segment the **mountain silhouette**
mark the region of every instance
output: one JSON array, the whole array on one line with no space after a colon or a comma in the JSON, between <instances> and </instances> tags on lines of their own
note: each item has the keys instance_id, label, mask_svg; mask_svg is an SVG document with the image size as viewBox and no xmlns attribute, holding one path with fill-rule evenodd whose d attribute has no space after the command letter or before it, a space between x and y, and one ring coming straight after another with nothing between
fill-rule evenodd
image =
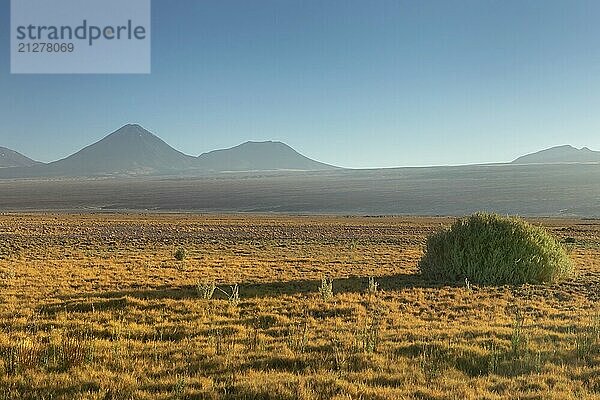
<instances>
[{"instance_id":1,"label":"mountain silhouette","mask_svg":"<svg viewBox=\"0 0 600 400\"><path fill-rule=\"evenodd\" d=\"M137 124L128 124L95 143L63 159L46 164L23 164L14 168L0 170L0 178L70 177L104 176L111 175L176 175L180 174L191 175L209 172L271 170L320 170L336 168L332 166L309 159L282 142L247 142L233 148L209 152L196 157L190 156L172 148L161 139Z\"/></svg>"},{"instance_id":2,"label":"mountain silhouette","mask_svg":"<svg viewBox=\"0 0 600 400\"><path fill-rule=\"evenodd\" d=\"M36 165L40 163L29 158L13 150L4 147L0 147L0 168L19 167L26 167Z\"/></svg>"},{"instance_id":3,"label":"mountain silhouette","mask_svg":"<svg viewBox=\"0 0 600 400\"><path fill-rule=\"evenodd\" d=\"M586 147L579 149L569 145L561 145L522 156L516 159L511 163L516 164L541 164L564 163L591 163L600 162L600 151L593 151Z\"/></svg>"},{"instance_id":4,"label":"mountain silhouette","mask_svg":"<svg viewBox=\"0 0 600 400\"><path fill-rule=\"evenodd\" d=\"M210 171L245 171L268 170L324 170L338 168L333 166L313 160L299 153L289 146L281 142L275 141L254 142L249 141L232 148L217 150L202 154L197 159L197 167L203 170Z\"/></svg>"},{"instance_id":5,"label":"mountain silhouette","mask_svg":"<svg viewBox=\"0 0 600 400\"><path fill-rule=\"evenodd\" d=\"M86 147L72 155L39 168L42 172L46 171L52 175L81 176L111 174L146 174L178 171L192 166L195 158L187 155L172 148L161 139L137 124L128 124L95 143Z\"/></svg>"}]
</instances>

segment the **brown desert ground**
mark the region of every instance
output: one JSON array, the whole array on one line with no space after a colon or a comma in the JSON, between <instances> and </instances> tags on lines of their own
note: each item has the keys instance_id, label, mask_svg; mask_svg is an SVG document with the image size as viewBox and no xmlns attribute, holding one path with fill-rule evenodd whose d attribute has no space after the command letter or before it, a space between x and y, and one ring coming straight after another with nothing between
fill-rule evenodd
<instances>
[{"instance_id":1,"label":"brown desert ground","mask_svg":"<svg viewBox=\"0 0 600 400\"><path fill-rule=\"evenodd\" d=\"M0 399L600 399L600 219L536 219L531 222L544 225L565 243L578 271L573 279L558 284L484 287L455 283L437 283L421 280L417 267L427 235L451 223L454 218L161 214L0 214Z\"/></svg>"}]
</instances>

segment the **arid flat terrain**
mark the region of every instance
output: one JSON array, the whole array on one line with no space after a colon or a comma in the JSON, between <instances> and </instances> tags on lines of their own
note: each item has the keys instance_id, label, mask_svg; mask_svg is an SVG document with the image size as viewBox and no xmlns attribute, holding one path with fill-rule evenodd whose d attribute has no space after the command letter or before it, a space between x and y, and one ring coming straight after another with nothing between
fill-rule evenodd
<instances>
[{"instance_id":1,"label":"arid flat terrain","mask_svg":"<svg viewBox=\"0 0 600 400\"><path fill-rule=\"evenodd\" d=\"M453 218L250 215L7 213L0 216L0 399L591 399L600 398L600 219L533 219L565 242L578 270L574 279L559 284L481 287L451 282L425 282L416 269L427 235L451 223ZM182 261L173 257L179 248L186 250ZM238 284L239 298L233 295Z\"/></svg>"},{"instance_id":2,"label":"arid flat terrain","mask_svg":"<svg viewBox=\"0 0 600 400\"><path fill-rule=\"evenodd\" d=\"M170 177L153 176L20 180L0 179L0 210L21 211L103 211L205 212L214 213L229 212L315 214L391 215L465 215L481 210L505 214L531 216L600 217L600 164L556 164L552 165L486 165L474 166L297 172L289 171L265 171L209 174L204 176Z\"/></svg>"}]
</instances>

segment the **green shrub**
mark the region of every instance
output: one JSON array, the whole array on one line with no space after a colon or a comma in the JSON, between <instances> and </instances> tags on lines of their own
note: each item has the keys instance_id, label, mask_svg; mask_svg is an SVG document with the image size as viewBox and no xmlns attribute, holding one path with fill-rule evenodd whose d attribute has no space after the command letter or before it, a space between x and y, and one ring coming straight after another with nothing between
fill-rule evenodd
<instances>
[{"instance_id":1,"label":"green shrub","mask_svg":"<svg viewBox=\"0 0 600 400\"><path fill-rule=\"evenodd\" d=\"M436 233L428 238L425 253L419 263L419 270L424 278L448 282L468 281L478 284L513 284L554 282L568 277L573 272L573 264L561 244L542 227L534 226L518 218L506 218L494 214L479 213L460 219L449 228Z\"/></svg>"},{"instance_id":2,"label":"green shrub","mask_svg":"<svg viewBox=\"0 0 600 400\"><path fill-rule=\"evenodd\" d=\"M174 253L174 258L179 261L183 261L185 259L186 255L186 250L183 248L178 248Z\"/></svg>"}]
</instances>

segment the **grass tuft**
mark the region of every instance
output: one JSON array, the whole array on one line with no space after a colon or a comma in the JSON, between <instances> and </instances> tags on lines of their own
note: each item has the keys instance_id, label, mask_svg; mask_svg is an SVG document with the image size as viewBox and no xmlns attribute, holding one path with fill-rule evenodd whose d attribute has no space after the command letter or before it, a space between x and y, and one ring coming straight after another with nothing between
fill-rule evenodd
<instances>
[{"instance_id":1,"label":"grass tuft","mask_svg":"<svg viewBox=\"0 0 600 400\"><path fill-rule=\"evenodd\" d=\"M333 279L325 276L321 278L321 284L319 288L319 293L323 301L328 301L332 299L333 297Z\"/></svg>"}]
</instances>

